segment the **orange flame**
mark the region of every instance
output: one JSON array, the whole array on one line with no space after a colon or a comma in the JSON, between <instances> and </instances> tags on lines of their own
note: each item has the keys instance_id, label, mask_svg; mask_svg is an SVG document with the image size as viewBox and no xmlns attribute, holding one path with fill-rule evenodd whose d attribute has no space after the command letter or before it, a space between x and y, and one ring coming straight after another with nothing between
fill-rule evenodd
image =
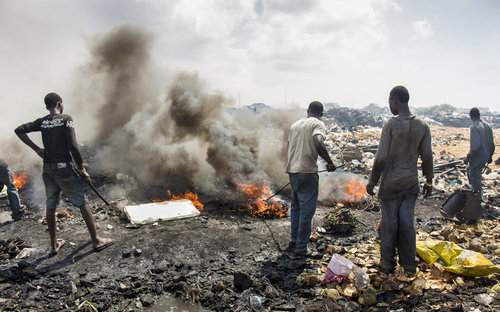
<instances>
[{"instance_id":1,"label":"orange flame","mask_svg":"<svg viewBox=\"0 0 500 312\"><path fill-rule=\"evenodd\" d=\"M272 195L270 187L266 185L267 181L264 180L264 185L260 186L256 184L251 184L237 183L238 189L244 193L248 201L250 214L255 217L264 218L269 218L282 217L286 216L288 211L288 207L279 201L274 198L268 201L265 200Z\"/></svg>"},{"instance_id":2,"label":"orange flame","mask_svg":"<svg viewBox=\"0 0 500 312\"><path fill-rule=\"evenodd\" d=\"M28 175L26 171L24 169L24 171L20 173L16 173L13 178L14 182L15 185L17 189L22 189L26 184L26 183L30 181L31 179Z\"/></svg>"},{"instance_id":3,"label":"orange flame","mask_svg":"<svg viewBox=\"0 0 500 312\"><path fill-rule=\"evenodd\" d=\"M366 188L366 182L353 176L344 186L340 186L344 188L344 193L345 197L343 202L338 202L330 196L329 198L335 206L342 207L346 205L353 206L362 199L364 195L367 195ZM325 185L324 191L327 192Z\"/></svg>"},{"instance_id":4,"label":"orange flame","mask_svg":"<svg viewBox=\"0 0 500 312\"><path fill-rule=\"evenodd\" d=\"M186 199L190 200L199 211L202 211L204 207L204 205L199 201L198 196L197 194L187 191L183 194L177 195L173 195L170 190L167 190L167 192L170 197L170 199L176 200L179 199Z\"/></svg>"},{"instance_id":5,"label":"orange flame","mask_svg":"<svg viewBox=\"0 0 500 312\"><path fill-rule=\"evenodd\" d=\"M366 185L367 183L354 177L353 177L345 187L345 191L348 196L349 196L350 200L351 201L355 201L357 202L361 200L363 196L367 194L366 189Z\"/></svg>"},{"instance_id":6,"label":"orange flame","mask_svg":"<svg viewBox=\"0 0 500 312\"><path fill-rule=\"evenodd\" d=\"M62 210L58 213L57 212L57 217L59 218L66 217L73 218L74 216L74 215L69 213L67 210L64 209Z\"/></svg>"},{"instance_id":7,"label":"orange flame","mask_svg":"<svg viewBox=\"0 0 500 312\"><path fill-rule=\"evenodd\" d=\"M187 191L183 194L178 195L172 194L170 190L166 190L169 197L169 199L174 200L183 199L187 199L191 201L196 208L200 211L204 210L204 206L199 200L198 195L189 191ZM163 198L152 198L151 201L155 203L156 202L161 202L167 200Z\"/></svg>"}]
</instances>

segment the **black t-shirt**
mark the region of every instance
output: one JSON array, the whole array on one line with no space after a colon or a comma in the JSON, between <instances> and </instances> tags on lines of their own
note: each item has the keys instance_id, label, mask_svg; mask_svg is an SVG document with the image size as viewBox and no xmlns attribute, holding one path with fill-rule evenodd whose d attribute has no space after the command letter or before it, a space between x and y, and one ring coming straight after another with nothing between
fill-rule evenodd
<instances>
[{"instance_id":1,"label":"black t-shirt","mask_svg":"<svg viewBox=\"0 0 500 312\"><path fill-rule=\"evenodd\" d=\"M71 161L71 155L78 166L81 166L83 162L81 154L79 150L75 134L73 121L72 117L66 114L55 114L53 115L48 115L32 122L21 125L15 129L16 134L26 133L38 131L41 131L43 144L45 149L44 162L50 163L65 162Z\"/></svg>"},{"instance_id":2,"label":"black t-shirt","mask_svg":"<svg viewBox=\"0 0 500 312\"><path fill-rule=\"evenodd\" d=\"M0 158L0 167L7 167L8 165L4 160Z\"/></svg>"}]
</instances>

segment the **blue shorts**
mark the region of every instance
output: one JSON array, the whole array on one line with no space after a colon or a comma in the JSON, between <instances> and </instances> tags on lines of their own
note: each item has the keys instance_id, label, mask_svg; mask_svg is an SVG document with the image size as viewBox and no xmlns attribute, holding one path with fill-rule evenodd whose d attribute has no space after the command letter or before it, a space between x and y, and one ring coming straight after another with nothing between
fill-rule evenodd
<instances>
[{"instance_id":1,"label":"blue shorts","mask_svg":"<svg viewBox=\"0 0 500 312\"><path fill-rule=\"evenodd\" d=\"M61 162L57 163L44 163L42 175L45 187L46 195L46 209L56 209L60 196L61 190L74 206L79 207L83 206L88 202L85 193L85 189L83 183L76 173L73 170L70 163L66 162Z\"/></svg>"}]
</instances>

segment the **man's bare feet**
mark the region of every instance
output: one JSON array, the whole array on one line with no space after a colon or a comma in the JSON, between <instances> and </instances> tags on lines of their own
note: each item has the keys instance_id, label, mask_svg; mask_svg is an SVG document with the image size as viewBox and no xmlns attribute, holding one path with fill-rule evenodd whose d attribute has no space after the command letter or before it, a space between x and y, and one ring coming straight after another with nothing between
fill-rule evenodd
<instances>
[{"instance_id":1,"label":"man's bare feet","mask_svg":"<svg viewBox=\"0 0 500 312\"><path fill-rule=\"evenodd\" d=\"M114 242L112 239L108 238L99 238L97 244L93 246L94 251L100 251L114 244Z\"/></svg>"},{"instance_id":2,"label":"man's bare feet","mask_svg":"<svg viewBox=\"0 0 500 312\"><path fill-rule=\"evenodd\" d=\"M59 249L65 245L65 240L57 240L56 245L56 247L54 248L52 248L51 254L54 255L56 255L58 253Z\"/></svg>"}]
</instances>

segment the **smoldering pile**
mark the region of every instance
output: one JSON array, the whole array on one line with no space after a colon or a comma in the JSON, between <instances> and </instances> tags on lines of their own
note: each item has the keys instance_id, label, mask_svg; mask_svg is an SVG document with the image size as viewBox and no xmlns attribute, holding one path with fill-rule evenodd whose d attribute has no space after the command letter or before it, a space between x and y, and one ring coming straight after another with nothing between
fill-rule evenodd
<instances>
[{"instance_id":1,"label":"smoldering pile","mask_svg":"<svg viewBox=\"0 0 500 312\"><path fill-rule=\"evenodd\" d=\"M79 90L80 107L92 105L92 109L97 112L95 121L88 121L96 130L88 134L91 144L96 145L96 154L91 165L98 171L120 173L129 177L126 184L115 185L114 191L129 192L132 188L146 193L150 186L158 186L176 191L196 189L203 193L228 192L237 192L237 183L273 183L280 184L287 180L283 171L285 158L282 138L287 136L288 126L298 117L274 110L258 115L244 108L228 111L233 101L220 92L214 91L195 73L176 73L168 84L163 101L150 53L153 39L146 31L130 26L121 26L95 40L91 50L93 59L81 71L83 81Z\"/></svg>"}]
</instances>

